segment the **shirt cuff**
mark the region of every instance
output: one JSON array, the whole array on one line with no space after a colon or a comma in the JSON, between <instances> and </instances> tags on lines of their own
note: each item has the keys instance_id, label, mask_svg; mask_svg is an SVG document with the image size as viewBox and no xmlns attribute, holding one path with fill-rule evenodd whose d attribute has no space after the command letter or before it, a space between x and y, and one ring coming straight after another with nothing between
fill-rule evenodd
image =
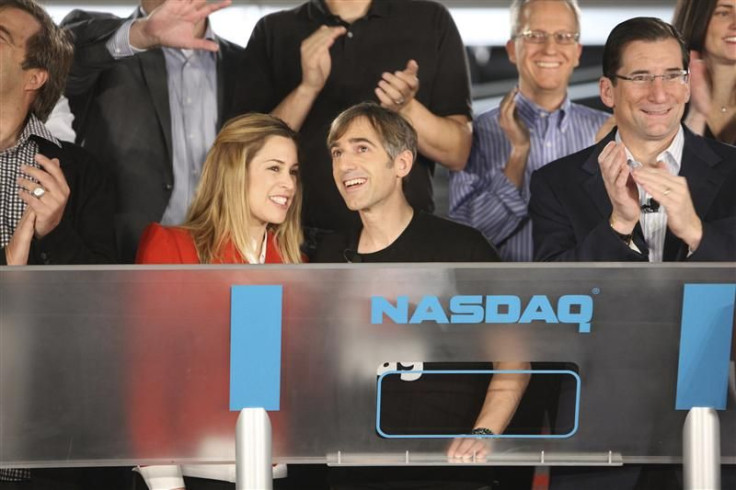
<instances>
[{"instance_id":1,"label":"shirt cuff","mask_svg":"<svg viewBox=\"0 0 736 490\"><path fill-rule=\"evenodd\" d=\"M113 58L118 59L131 56L146 51L144 50L133 47L130 43L130 30L133 23L136 19L130 19L122 24L111 38L107 41L106 46L109 52Z\"/></svg>"},{"instance_id":2,"label":"shirt cuff","mask_svg":"<svg viewBox=\"0 0 736 490\"><path fill-rule=\"evenodd\" d=\"M488 188L490 193L496 195L500 200L512 214L520 218L526 217L528 213L528 204L521 195L521 191L501 172L493 176L490 180Z\"/></svg>"},{"instance_id":3,"label":"shirt cuff","mask_svg":"<svg viewBox=\"0 0 736 490\"><path fill-rule=\"evenodd\" d=\"M177 465L157 465L153 466L136 467L135 470L140 473L149 489L154 490L169 490L185 488L185 484L183 478L181 468Z\"/></svg>"},{"instance_id":4,"label":"shirt cuff","mask_svg":"<svg viewBox=\"0 0 736 490\"><path fill-rule=\"evenodd\" d=\"M190 477L200 478L235 483L236 477L236 468L234 464L200 464L196 465L182 465L181 470L183 475Z\"/></svg>"}]
</instances>

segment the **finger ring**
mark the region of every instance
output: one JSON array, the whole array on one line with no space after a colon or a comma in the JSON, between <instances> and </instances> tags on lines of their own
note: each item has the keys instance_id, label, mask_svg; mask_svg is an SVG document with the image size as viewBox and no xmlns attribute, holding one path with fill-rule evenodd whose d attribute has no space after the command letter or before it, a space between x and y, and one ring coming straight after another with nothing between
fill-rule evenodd
<instances>
[{"instance_id":1,"label":"finger ring","mask_svg":"<svg viewBox=\"0 0 736 490\"><path fill-rule=\"evenodd\" d=\"M666 196L671 193L671 188L667 187L664 190L663 195Z\"/></svg>"},{"instance_id":2,"label":"finger ring","mask_svg":"<svg viewBox=\"0 0 736 490\"><path fill-rule=\"evenodd\" d=\"M403 98L399 98L394 101L396 105L402 105L405 101L406 100L402 97Z\"/></svg>"},{"instance_id":3,"label":"finger ring","mask_svg":"<svg viewBox=\"0 0 736 490\"><path fill-rule=\"evenodd\" d=\"M39 199L46 193L46 190L41 186L39 186L34 189L33 188L32 195L35 197Z\"/></svg>"}]
</instances>

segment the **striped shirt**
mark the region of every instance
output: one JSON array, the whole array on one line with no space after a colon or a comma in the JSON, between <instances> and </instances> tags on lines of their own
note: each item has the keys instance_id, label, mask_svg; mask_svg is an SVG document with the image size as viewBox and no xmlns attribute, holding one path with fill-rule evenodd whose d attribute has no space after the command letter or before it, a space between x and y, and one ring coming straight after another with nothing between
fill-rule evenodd
<instances>
[{"instance_id":1,"label":"striped shirt","mask_svg":"<svg viewBox=\"0 0 736 490\"><path fill-rule=\"evenodd\" d=\"M503 173L511 151L511 146L499 124L499 107L495 108L479 116L474 122L473 146L466 168L459 172L450 172L450 217L454 220L477 228L495 245L503 261L531 261L533 257L531 222L527 210L530 195L529 182L532 172L551 162L592 145L597 131L610 115L572 102L567 97L560 108L552 112L544 110L522 95L517 93L516 105L519 116L529 130L531 145L522 186L519 190Z\"/></svg>"},{"instance_id":2,"label":"striped shirt","mask_svg":"<svg viewBox=\"0 0 736 490\"><path fill-rule=\"evenodd\" d=\"M666 209L662 206L658 206L654 212L642 212L640 216L640 223L645 240L647 244L649 262L662 262L667 225L667 216ZM679 175L684 144L684 132L681 126L679 131L668 148L657 156L657 161L663 161L672 175ZM652 196L646 192L642 186L637 185L639 192L639 200L642 207L651 203ZM630 167L635 168L644 165L635 160L627 147L626 153ZM616 141L621 143L620 132L616 133Z\"/></svg>"}]
</instances>

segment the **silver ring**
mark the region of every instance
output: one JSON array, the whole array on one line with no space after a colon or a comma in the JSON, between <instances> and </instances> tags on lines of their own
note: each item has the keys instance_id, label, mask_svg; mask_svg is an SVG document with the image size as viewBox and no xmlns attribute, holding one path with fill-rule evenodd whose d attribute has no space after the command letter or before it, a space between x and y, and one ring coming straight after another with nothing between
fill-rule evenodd
<instances>
[{"instance_id":1,"label":"silver ring","mask_svg":"<svg viewBox=\"0 0 736 490\"><path fill-rule=\"evenodd\" d=\"M663 195L666 196L670 194L671 192L671 188L667 187L664 190Z\"/></svg>"},{"instance_id":2,"label":"silver ring","mask_svg":"<svg viewBox=\"0 0 736 490\"><path fill-rule=\"evenodd\" d=\"M405 99L403 97L395 100L394 99L394 103L397 105L402 105L405 101Z\"/></svg>"},{"instance_id":3,"label":"silver ring","mask_svg":"<svg viewBox=\"0 0 736 490\"><path fill-rule=\"evenodd\" d=\"M39 199L46 193L46 190L41 186L39 186L34 189L33 188L32 195L35 197Z\"/></svg>"}]
</instances>

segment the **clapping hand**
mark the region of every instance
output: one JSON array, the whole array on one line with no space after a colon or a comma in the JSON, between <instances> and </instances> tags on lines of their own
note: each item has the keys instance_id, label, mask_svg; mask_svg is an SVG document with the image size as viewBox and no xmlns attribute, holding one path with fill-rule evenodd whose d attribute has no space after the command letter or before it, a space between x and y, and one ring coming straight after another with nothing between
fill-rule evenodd
<instances>
[{"instance_id":1,"label":"clapping hand","mask_svg":"<svg viewBox=\"0 0 736 490\"><path fill-rule=\"evenodd\" d=\"M397 112L401 111L405 107L414 99L419 89L419 82L418 73L419 67L416 61L412 59L407 62L405 69L401 71L395 71L394 73L384 72L381 79L378 83L375 93L380 102L382 107Z\"/></svg>"}]
</instances>

